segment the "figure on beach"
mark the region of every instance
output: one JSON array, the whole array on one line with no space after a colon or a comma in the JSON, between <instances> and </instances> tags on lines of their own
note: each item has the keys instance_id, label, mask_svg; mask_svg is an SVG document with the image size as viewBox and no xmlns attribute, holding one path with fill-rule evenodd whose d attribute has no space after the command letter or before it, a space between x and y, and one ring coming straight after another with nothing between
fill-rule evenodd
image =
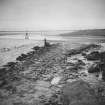
<instances>
[{"instance_id":1,"label":"figure on beach","mask_svg":"<svg viewBox=\"0 0 105 105\"><path fill-rule=\"evenodd\" d=\"M44 47L47 47L51 45L47 42L46 38L45 37L44 42Z\"/></svg>"},{"instance_id":2,"label":"figure on beach","mask_svg":"<svg viewBox=\"0 0 105 105\"><path fill-rule=\"evenodd\" d=\"M28 32L26 32L25 37L25 39L29 39L29 35Z\"/></svg>"}]
</instances>

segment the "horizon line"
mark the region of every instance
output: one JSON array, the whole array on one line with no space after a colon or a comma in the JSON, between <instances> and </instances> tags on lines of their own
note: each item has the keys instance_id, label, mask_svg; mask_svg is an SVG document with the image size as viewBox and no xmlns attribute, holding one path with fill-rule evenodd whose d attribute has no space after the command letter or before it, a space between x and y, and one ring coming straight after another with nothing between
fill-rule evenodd
<instances>
[{"instance_id":1,"label":"horizon line","mask_svg":"<svg viewBox=\"0 0 105 105\"><path fill-rule=\"evenodd\" d=\"M39 30L32 30L34 29L30 30L31 29L27 30L29 29L23 30L0 30L0 32L42 32L55 31L73 31L78 30L76 31L81 30L94 30L98 29L96 30L101 29L105 29L105 28L88 28L84 29L80 28L82 29L51 29L43 30L45 29Z\"/></svg>"}]
</instances>

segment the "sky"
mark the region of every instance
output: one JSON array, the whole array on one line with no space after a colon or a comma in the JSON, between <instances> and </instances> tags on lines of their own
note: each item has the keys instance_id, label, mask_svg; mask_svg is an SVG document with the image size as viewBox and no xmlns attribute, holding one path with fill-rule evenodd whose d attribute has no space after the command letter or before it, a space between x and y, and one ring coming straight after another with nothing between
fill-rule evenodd
<instances>
[{"instance_id":1,"label":"sky","mask_svg":"<svg viewBox=\"0 0 105 105\"><path fill-rule=\"evenodd\" d=\"M0 0L0 30L71 30L78 29L105 28L105 0Z\"/></svg>"}]
</instances>

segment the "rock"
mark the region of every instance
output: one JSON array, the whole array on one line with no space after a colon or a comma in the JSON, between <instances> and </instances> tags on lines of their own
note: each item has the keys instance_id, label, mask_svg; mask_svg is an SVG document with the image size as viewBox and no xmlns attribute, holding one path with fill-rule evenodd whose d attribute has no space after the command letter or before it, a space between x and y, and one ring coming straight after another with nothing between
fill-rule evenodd
<instances>
[{"instance_id":1,"label":"rock","mask_svg":"<svg viewBox=\"0 0 105 105\"><path fill-rule=\"evenodd\" d=\"M2 80L0 80L0 85L1 87L4 81Z\"/></svg>"},{"instance_id":2,"label":"rock","mask_svg":"<svg viewBox=\"0 0 105 105\"><path fill-rule=\"evenodd\" d=\"M90 73L100 72L100 66L97 64L93 64L88 70L89 74Z\"/></svg>"},{"instance_id":3,"label":"rock","mask_svg":"<svg viewBox=\"0 0 105 105\"><path fill-rule=\"evenodd\" d=\"M27 55L25 54L21 54L20 56L15 59L18 61L22 61L26 59L27 57Z\"/></svg>"},{"instance_id":4,"label":"rock","mask_svg":"<svg viewBox=\"0 0 105 105\"><path fill-rule=\"evenodd\" d=\"M37 86L48 88L52 85L50 83L45 81L37 80L36 85Z\"/></svg>"},{"instance_id":5,"label":"rock","mask_svg":"<svg viewBox=\"0 0 105 105\"><path fill-rule=\"evenodd\" d=\"M105 69L102 73L102 78L105 82Z\"/></svg>"},{"instance_id":6,"label":"rock","mask_svg":"<svg viewBox=\"0 0 105 105\"><path fill-rule=\"evenodd\" d=\"M0 96L4 97L8 97L9 95L9 91L8 91L5 89L1 89L0 92Z\"/></svg>"},{"instance_id":7,"label":"rock","mask_svg":"<svg viewBox=\"0 0 105 105\"><path fill-rule=\"evenodd\" d=\"M85 66L85 64L82 60L78 59L78 63L76 64L81 65Z\"/></svg>"},{"instance_id":8,"label":"rock","mask_svg":"<svg viewBox=\"0 0 105 105\"><path fill-rule=\"evenodd\" d=\"M41 48L38 46L36 46L32 48L33 50L37 51Z\"/></svg>"},{"instance_id":9,"label":"rock","mask_svg":"<svg viewBox=\"0 0 105 105\"><path fill-rule=\"evenodd\" d=\"M36 83L36 86L34 88L36 91L34 95L34 98L40 100L42 102L47 100L40 99L43 98L49 99L53 93L53 92L50 87L51 87L51 84L49 82L43 81L38 80ZM42 96L43 96L43 97L42 98Z\"/></svg>"},{"instance_id":10,"label":"rock","mask_svg":"<svg viewBox=\"0 0 105 105\"><path fill-rule=\"evenodd\" d=\"M73 58L73 60L71 57L67 57L67 63L73 63L74 64L78 62L78 60Z\"/></svg>"},{"instance_id":11,"label":"rock","mask_svg":"<svg viewBox=\"0 0 105 105\"><path fill-rule=\"evenodd\" d=\"M91 54L86 55L87 60L99 60L101 55L100 54L98 51L94 51L90 53Z\"/></svg>"},{"instance_id":12,"label":"rock","mask_svg":"<svg viewBox=\"0 0 105 105\"><path fill-rule=\"evenodd\" d=\"M54 77L52 75L48 74L47 75L43 75L42 78L44 81L49 81Z\"/></svg>"},{"instance_id":13,"label":"rock","mask_svg":"<svg viewBox=\"0 0 105 105\"><path fill-rule=\"evenodd\" d=\"M52 85L56 85L59 84L59 83L61 79L61 77L59 76L55 77L54 77L51 82Z\"/></svg>"},{"instance_id":14,"label":"rock","mask_svg":"<svg viewBox=\"0 0 105 105\"><path fill-rule=\"evenodd\" d=\"M81 71L80 76L85 77L87 76L87 73L86 72L82 72Z\"/></svg>"},{"instance_id":15,"label":"rock","mask_svg":"<svg viewBox=\"0 0 105 105\"><path fill-rule=\"evenodd\" d=\"M68 79L67 82L71 82L70 83L78 80L76 79Z\"/></svg>"},{"instance_id":16,"label":"rock","mask_svg":"<svg viewBox=\"0 0 105 105\"><path fill-rule=\"evenodd\" d=\"M89 86L89 84L81 80L76 81L71 83L68 83L63 87L62 92L63 90L62 99L63 105L101 105L99 104L98 104L97 99L95 95L95 93L93 89Z\"/></svg>"},{"instance_id":17,"label":"rock","mask_svg":"<svg viewBox=\"0 0 105 105\"><path fill-rule=\"evenodd\" d=\"M74 67L72 66L66 66L67 71L68 70Z\"/></svg>"}]
</instances>

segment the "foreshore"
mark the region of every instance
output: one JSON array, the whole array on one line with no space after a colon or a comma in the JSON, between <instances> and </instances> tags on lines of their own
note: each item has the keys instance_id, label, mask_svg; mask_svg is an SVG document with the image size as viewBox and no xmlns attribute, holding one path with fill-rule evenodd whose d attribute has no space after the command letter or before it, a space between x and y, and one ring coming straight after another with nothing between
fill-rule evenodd
<instances>
[{"instance_id":1,"label":"foreshore","mask_svg":"<svg viewBox=\"0 0 105 105\"><path fill-rule=\"evenodd\" d=\"M32 48L33 50L25 54L21 54L21 55L17 57L15 62L9 62L3 66L0 70L0 105L67 105L76 101L78 102L84 103L82 99L84 96L85 100L89 99L90 103L92 103L96 102L97 103L93 105L100 105L100 99L102 103L104 103L102 95L105 91L105 87L104 89L105 84L103 78L100 78L99 75L102 71L95 72L93 75L89 73L89 69L94 65L92 64L97 64L97 61L100 62L103 60L100 60L101 55L105 56L103 47L99 44L84 44L73 49L68 48L64 48L64 43L52 44L51 45L48 41L49 45L47 46L35 46ZM90 60L89 55L90 57L91 52L95 52L96 51L100 52L99 53L99 58ZM72 101L69 102L69 97L73 97L71 96L75 95L75 97ZM99 89L101 85L102 90L103 88L102 92L98 93L98 89ZM71 88L74 88L79 87L77 86L81 87L76 90L72 90ZM79 101L76 97L77 94L79 94L80 99ZM72 94L67 92L69 91L70 92L74 91ZM91 95L91 91L92 89L93 93ZM66 100L64 96L68 97ZM86 104L89 101L85 101ZM97 73L98 76L94 75ZM95 71L92 68L93 72ZM71 84L70 86L67 84ZM99 98L97 101L97 97ZM98 95L101 94L101 96ZM60 99L63 98L63 100ZM76 87L75 86L76 83Z\"/></svg>"}]
</instances>

